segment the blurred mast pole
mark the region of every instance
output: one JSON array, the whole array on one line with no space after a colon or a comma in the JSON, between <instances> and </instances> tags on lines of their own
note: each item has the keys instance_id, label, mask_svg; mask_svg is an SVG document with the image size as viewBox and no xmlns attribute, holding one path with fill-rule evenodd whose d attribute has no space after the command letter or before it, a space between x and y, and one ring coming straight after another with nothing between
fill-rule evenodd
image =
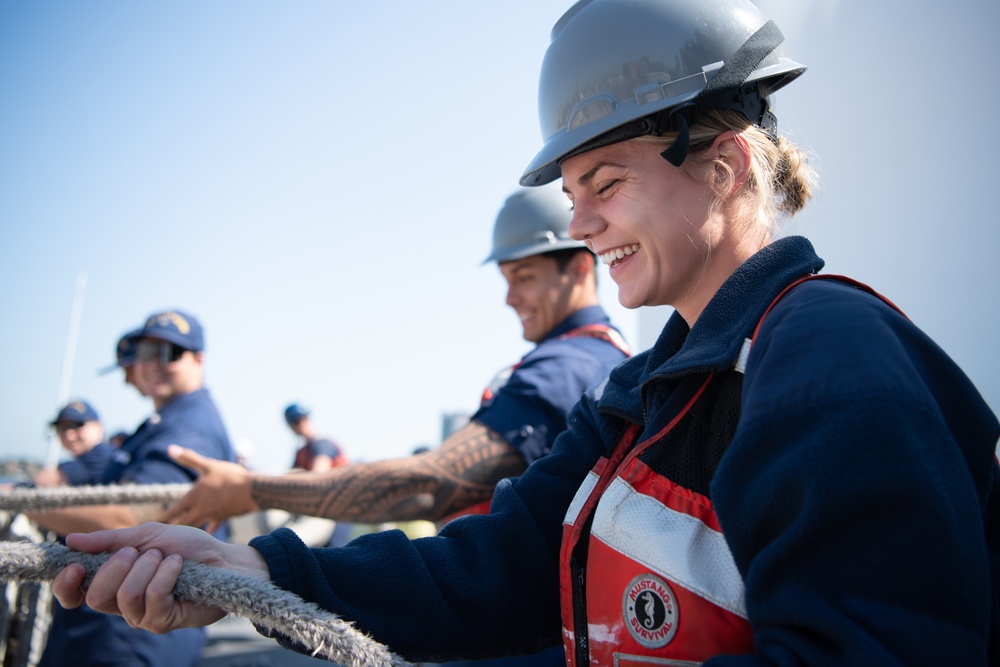
<instances>
[{"instance_id":1,"label":"blurred mast pole","mask_svg":"<svg viewBox=\"0 0 1000 667\"><path fill-rule=\"evenodd\" d=\"M57 411L68 402L79 327L83 304L83 298L86 282L86 274L85 270L79 270L76 279L76 284L65 348L57 399ZM61 444L55 432L50 432L48 454L45 466L51 468L56 467L59 459Z\"/></svg>"}]
</instances>

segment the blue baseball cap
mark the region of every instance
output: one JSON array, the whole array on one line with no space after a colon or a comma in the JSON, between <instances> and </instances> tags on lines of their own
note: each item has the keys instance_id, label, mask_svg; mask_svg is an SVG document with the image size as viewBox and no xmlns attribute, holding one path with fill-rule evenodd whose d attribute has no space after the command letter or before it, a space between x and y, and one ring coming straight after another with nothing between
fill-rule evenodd
<instances>
[{"instance_id":1,"label":"blue baseball cap","mask_svg":"<svg viewBox=\"0 0 1000 667\"><path fill-rule=\"evenodd\" d=\"M98 374L103 375L111 372L119 368L127 368L135 363L136 347L139 337L139 329L135 329L123 334L119 339L116 345L116 362L113 364L99 370Z\"/></svg>"},{"instance_id":2,"label":"blue baseball cap","mask_svg":"<svg viewBox=\"0 0 1000 667\"><path fill-rule=\"evenodd\" d=\"M290 426L296 424L304 417L309 416L309 410L298 404L294 403L286 408L284 412L285 420Z\"/></svg>"},{"instance_id":3,"label":"blue baseball cap","mask_svg":"<svg viewBox=\"0 0 1000 667\"><path fill-rule=\"evenodd\" d=\"M99 417L96 411L86 401L80 400L76 400L71 402L61 409L54 420L49 424L53 426L62 421L67 422L84 423L90 421L99 421Z\"/></svg>"},{"instance_id":4,"label":"blue baseball cap","mask_svg":"<svg viewBox=\"0 0 1000 667\"><path fill-rule=\"evenodd\" d=\"M178 310L169 310L156 313L148 317L143 327L136 332L136 339L151 338L166 341L188 350L195 351L204 351L204 336L202 327L198 320L189 314Z\"/></svg>"}]
</instances>

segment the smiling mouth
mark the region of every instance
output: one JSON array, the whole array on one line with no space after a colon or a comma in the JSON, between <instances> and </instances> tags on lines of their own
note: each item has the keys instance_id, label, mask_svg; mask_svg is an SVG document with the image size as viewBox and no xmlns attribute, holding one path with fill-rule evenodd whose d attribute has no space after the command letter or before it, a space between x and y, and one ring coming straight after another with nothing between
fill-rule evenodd
<instances>
[{"instance_id":1,"label":"smiling mouth","mask_svg":"<svg viewBox=\"0 0 1000 667\"><path fill-rule=\"evenodd\" d=\"M610 266L627 256L631 255L639 250L639 244L632 244L632 245L616 248L603 253L600 256L603 264Z\"/></svg>"}]
</instances>

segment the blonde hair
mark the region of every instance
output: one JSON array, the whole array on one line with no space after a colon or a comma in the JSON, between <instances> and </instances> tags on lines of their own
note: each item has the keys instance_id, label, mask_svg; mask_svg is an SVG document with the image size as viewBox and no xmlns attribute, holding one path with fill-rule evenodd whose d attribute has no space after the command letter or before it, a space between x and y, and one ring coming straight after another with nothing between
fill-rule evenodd
<instances>
[{"instance_id":1,"label":"blonde hair","mask_svg":"<svg viewBox=\"0 0 1000 667\"><path fill-rule=\"evenodd\" d=\"M687 159L696 161L700 150L706 149L718 135L730 130L739 132L749 145L751 157L750 173L743 186L739 202L748 217L765 226L770 235L776 232L779 219L793 216L801 210L812 196L818 184L818 175L808 163L806 153L782 136L776 141L760 128L752 124L741 114L732 110L712 109L700 114L697 122L689 128L691 148ZM712 161L726 174L725 191L730 191L735 184L735 175L731 166L722 159ZM636 140L668 145L672 144L677 133L667 133L659 137L645 136Z\"/></svg>"}]
</instances>

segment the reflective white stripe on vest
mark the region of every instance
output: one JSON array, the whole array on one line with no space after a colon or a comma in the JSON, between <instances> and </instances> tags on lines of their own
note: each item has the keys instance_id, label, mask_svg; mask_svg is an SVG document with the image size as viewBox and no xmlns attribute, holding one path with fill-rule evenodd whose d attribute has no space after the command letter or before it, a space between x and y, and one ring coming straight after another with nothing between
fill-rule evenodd
<instances>
[{"instance_id":1,"label":"reflective white stripe on vest","mask_svg":"<svg viewBox=\"0 0 1000 667\"><path fill-rule=\"evenodd\" d=\"M615 478L602 496L595 515L591 533L612 548L655 572L740 617L747 618L744 600L744 584L722 534L692 516L673 510L654 498L638 492L621 478Z\"/></svg>"},{"instance_id":2,"label":"reflective white stripe on vest","mask_svg":"<svg viewBox=\"0 0 1000 667\"><path fill-rule=\"evenodd\" d=\"M591 471L582 483L567 510L564 520L565 525L573 526L587 500L599 481L599 477L595 472Z\"/></svg>"}]
</instances>

